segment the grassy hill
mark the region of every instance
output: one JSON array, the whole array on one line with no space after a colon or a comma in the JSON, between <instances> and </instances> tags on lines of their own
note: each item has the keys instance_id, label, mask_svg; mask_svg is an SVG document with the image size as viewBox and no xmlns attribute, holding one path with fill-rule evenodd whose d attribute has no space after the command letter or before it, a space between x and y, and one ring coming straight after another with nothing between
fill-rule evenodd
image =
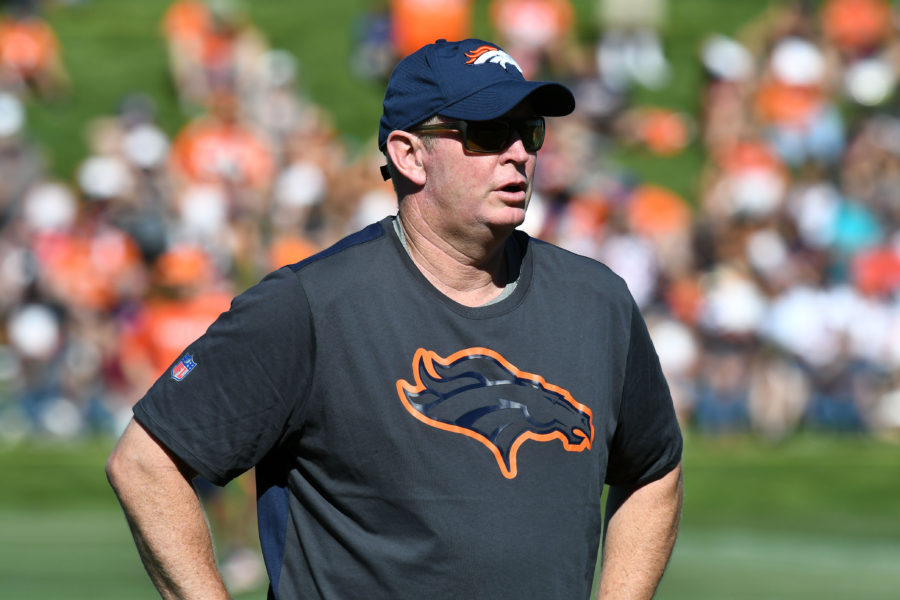
<instances>
[{"instance_id":1,"label":"grassy hill","mask_svg":"<svg viewBox=\"0 0 900 600\"><path fill-rule=\"evenodd\" d=\"M163 127L172 135L187 118L176 102L167 71L166 59L159 24L168 0L93 0L49 5L46 15L62 42L65 65L74 85L68 100L30 106L29 127L33 139L49 153L52 171L59 177L70 178L78 162L85 156L85 124L95 117L112 113L126 95L140 91L155 101ZM376 132L383 89L380 83L355 78L349 64L355 26L363 13L377 3L366 0L332 0L328 2L279 2L275 0L256 0L242 5L251 19L266 36L272 47L290 51L299 59L302 90L313 100L329 109L351 148L368 142ZM669 23L664 32L667 55L672 63L673 75L667 87L657 91L638 90L634 102L664 106L695 112L700 74L697 55L699 41L709 32L734 32L749 18L760 13L766 5L756 0L680 0L669 3ZM669 186L690 198L702 159L700 149L695 147L677 157L661 158L636 151L613 149L610 159L633 171L637 178ZM574 0L579 37L587 42L596 36L597 26L593 0ZM489 1L475 1L473 34L490 39L494 36L487 14Z\"/></svg>"}]
</instances>

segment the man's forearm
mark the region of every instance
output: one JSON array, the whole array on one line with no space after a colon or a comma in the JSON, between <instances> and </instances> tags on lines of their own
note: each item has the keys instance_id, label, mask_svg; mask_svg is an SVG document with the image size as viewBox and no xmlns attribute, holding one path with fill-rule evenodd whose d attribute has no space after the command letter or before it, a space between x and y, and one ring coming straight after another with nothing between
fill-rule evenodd
<instances>
[{"instance_id":1,"label":"man's forearm","mask_svg":"<svg viewBox=\"0 0 900 600\"><path fill-rule=\"evenodd\" d=\"M664 477L634 490L627 490L611 487L607 501L606 532L604 538L602 564L598 600L647 600L652 598L666 567L676 539L681 512L683 491L680 465Z\"/></svg>"},{"instance_id":2,"label":"man's forearm","mask_svg":"<svg viewBox=\"0 0 900 600\"><path fill-rule=\"evenodd\" d=\"M199 500L187 476L165 450L136 423L132 421L107 463L107 476L121 503L146 570L163 599L217 599L228 598L228 593L217 569L209 529Z\"/></svg>"}]
</instances>

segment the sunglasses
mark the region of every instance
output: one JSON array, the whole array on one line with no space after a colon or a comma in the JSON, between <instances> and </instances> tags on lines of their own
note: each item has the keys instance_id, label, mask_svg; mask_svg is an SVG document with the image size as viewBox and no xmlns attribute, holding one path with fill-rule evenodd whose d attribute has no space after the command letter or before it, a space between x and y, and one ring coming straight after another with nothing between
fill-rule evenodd
<instances>
[{"instance_id":1,"label":"sunglasses","mask_svg":"<svg viewBox=\"0 0 900 600\"><path fill-rule=\"evenodd\" d=\"M543 116L523 119L498 119L486 121L468 121L464 120L421 125L408 130L417 133L435 133L458 132L462 134L464 148L469 152L478 153L499 153L510 145L512 131L516 132L521 140L526 151L535 152L541 148L545 137L545 122Z\"/></svg>"}]
</instances>

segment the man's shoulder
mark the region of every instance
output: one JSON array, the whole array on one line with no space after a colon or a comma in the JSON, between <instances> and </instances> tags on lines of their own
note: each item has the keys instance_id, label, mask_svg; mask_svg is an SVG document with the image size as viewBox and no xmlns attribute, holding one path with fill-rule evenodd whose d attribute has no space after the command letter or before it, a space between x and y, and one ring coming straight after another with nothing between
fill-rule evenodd
<instances>
[{"instance_id":1,"label":"man's shoulder","mask_svg":"<svg viewBox=\"0 0 900 600\"><path fill-rule=\"evenodd\" d=\"M295 273L301 273L317 264L328 263L330 268L342 262L339 258L357 258L356 251L361 250L366 246L372 243L386 238L388 230L385 224L390 222L387 219L373 223L368 226L345 237L329 247L299 262L287 266L286 268Z\"/></svg>"},{"instance_id":2,"label":"man's shoulder","mask_svg":"<svg viewBox=\"0 0 900 600\"><path fill-rule=\"evenodd\" d=\"M331 246L297 263L283 267L281 271L296 283L308 299L317 298L321 301L327 302L345 299L383 288L387 284L385 280L402 268L398 250L399 242L393 232L392 221L388 218L368 226L345 237Z\"/></svg>"},{"instance_id":3,"label":"man's shoulder","mask_svg":"<svg viewBox=\"0 0 900 600\"><path fill-rule=\"evenodd\" d=\"M354 249L362 249L370 242L385 238L385 229L380 222L371 225L344 238L333 245L299 262L281 267L269 273L256 284L251 286L234 298L232 307L245 307L249 305L257 305L258 312L268 310L271 302L280 302L297 294L305 297L312 290L319 290L345 282L357 280L362 272L374 271L369 260L359 260L360 254L353 252ZM375 259L374 254L366 249L366 256Z\"/></svg>"}]
</instances>

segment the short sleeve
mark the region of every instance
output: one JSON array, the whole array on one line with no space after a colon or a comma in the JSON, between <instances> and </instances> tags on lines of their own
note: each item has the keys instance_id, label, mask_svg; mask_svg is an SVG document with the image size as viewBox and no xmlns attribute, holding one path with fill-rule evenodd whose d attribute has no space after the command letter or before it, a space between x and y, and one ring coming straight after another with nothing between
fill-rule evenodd
<instances>
[{"instance_id":1,"label":"short sleeve","mask_svg":"<svg viewBox=\"0 0 900 600\"><path fill-rule=\"evenodd\" d=\"M683 441L670 392L646 326L637 306L633 305L625 376L621 401L615 431L609 453L606 483L612 485L641 485L659 479L676 467L681 458Z\"/></svg>"},{"instance_id":2,"label":"short sleeve","mask_svg":"<svg viewBox=\"0 0 900 600\"><path fill-rule=\"evenodd\" d=\"M304 398L312 371L314 340L306 297L293 271L285 268L271 274L258 284L234 299L229 310L222 314L201 337L191 344L169 370L162 375L134 408L135 419L172 452L207 479L221 485L254 466L284 439L300 426Z\"/></svg>"}]
</instances>

